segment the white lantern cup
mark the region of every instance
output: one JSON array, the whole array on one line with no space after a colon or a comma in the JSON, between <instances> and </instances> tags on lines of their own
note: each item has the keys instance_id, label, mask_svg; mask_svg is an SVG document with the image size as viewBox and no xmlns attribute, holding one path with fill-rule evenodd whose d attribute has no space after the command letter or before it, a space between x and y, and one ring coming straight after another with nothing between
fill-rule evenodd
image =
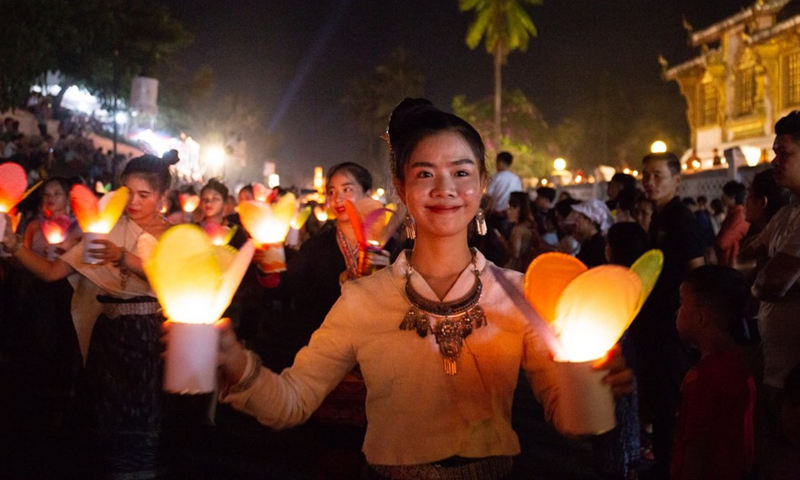
<instances>
[{"instance_id":1,"label":"white lantern cup","mask_svg":"<svg viewBox=\"0 0 800 480\"><path fill-rule=\"evenodd\" d=\"M570 362L556 361L556 370L559 388L559 408L562 420L560 428L565 434L576 435L598 435L612 430L616 425L614 396L610 386L602 381L607 374L608 370L594 370L592 366L596 360L585 362Z\"/></svg>"},{"instance_id":2,"label":"white lantern cup","mask_svg":"<svg viewBox=\"0 0 800 480\"><path fill-rule=\"evenodd\" d=\"M163 389L168 392L182 394L197 394L213 392L215 388L219 340L219 333L214 324L196 324L171 322L169 333L170 340L168 349L166 353Z\"/></svg>"},{"instance_id":3,"label":"white lantern cup","mask_svg":"<svg viewBox=\"0 0 800 480\"><path fill-rule=\"evenodd\" d=\"M262 254L260 261L258 262L258 266L261 271L265 273L278 273L286 270L286 258L283 243L275 243L273 244L263 244L258 247Z\"/></svg>"},{"instance_id":4,"label":"white lantern cup","mask_svg":"<svg viewBox=\"0 0 800 480\"><path fill-rule=\"evenodd\" d=\"M103 260L99 258L94 258L89 251L91 249L98 248L101 246L92 242L95 240L103 240L107 239L107 234L103 233L83 232L82 236L83 242L82 262L86 264L100 264Z\"/></svg>"}]
</instances>

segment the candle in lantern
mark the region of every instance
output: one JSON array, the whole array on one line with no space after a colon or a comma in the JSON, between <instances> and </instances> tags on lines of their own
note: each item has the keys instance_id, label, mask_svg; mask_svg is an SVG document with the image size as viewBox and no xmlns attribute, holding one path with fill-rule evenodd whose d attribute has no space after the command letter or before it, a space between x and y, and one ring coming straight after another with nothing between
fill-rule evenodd
<instances>
[{"instance_id":1,"label":"candle in lantern","mask_svg":"<svg viewBox=\"0 0 800 480\"><path fill-rule=\"evenodd\" d=\"M248 267L254 252L253 241L247 241L238 252L229 247L214 246L208 236L197 225L181 224L170 229L162 235L152 257L144 265L148 280L159 300L170 323L170 343L165 355L164 389L169 392L194 394L211 392L214 388L218 342L218 332L214 324L221 316L229 304Z\"/></svg>"},{"instance_id":2,"label":"candle in lantern","mask_svg":"<svg viewBox=\"0 0 800 480\"><path fill-rule=\"evenodd\" d=\"M286 270L285 255L283 244L289 231L292 220L296 215L296 202L295 197L292 193L288 193L272 204L255 201L245 201L239 204L239 214L243 225L251 235L261 252L258 263L259 268L266 273L274 273Z\"/></svg>"},{"instance_id":3,"label":"candle in lantern","mask_svg":"<svg viewBox=\"0 0 800 480\"><path fill-rule=\"evenodd\" d=\"M663 264L663 254L657 250L651 250L643 255L630 269L615 265L604 265L590 269L573 257L564 254L550 253L539 256L530 264L525 277L525 295L527 300L551 326L559 340L561 350L555 358L560 385L560 395L562 406L571 412L561 429L573 434L602 433L615 427L613 397L609 387L601 382L606 372L593 370L592 365L607 354L614 346L633 320L655 284Z\"/></svg>"},{"instance_id":4,"label":"candle in lantern","mask_svg":"<svg viewBox=\"0 0 800 480\"><path fill-rule=\"evenodd\" d=\"M82 258L84 263L91 264L99 264L102 260L91 257L89 251L93 246L94 240L105 239L118 220L124 210L128 200L129 190L125 186L104 195L99 201L93 192L82 184L75 184L70 191L70 198L72 209L83 232L84 249Z\"/></svg>"}]
</instances>

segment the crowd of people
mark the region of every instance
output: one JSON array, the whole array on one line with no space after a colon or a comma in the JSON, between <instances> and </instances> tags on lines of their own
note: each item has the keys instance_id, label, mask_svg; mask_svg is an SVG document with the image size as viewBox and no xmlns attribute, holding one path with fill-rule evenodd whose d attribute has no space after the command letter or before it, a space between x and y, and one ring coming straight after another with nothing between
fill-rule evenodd
<instances>
[{"instance_id":1,"label":"crowd of people","mask_svg":"<svg viewBox=\"0 0 800 480\"><path fill-rule=\"evenodd\" d=\"M354 162L338 163L326 173L326 202L333 218L321 223L312 215L297 244L286 245L286 271L264 273L255 257L221 324L219 400L277 430L309 422L316 446L316 478L403 479L407 478L512 479L512 457L520 453L520 442L511 427L512 400L522 371L552 425L561 427L569 413L561 407L555 364L543 340L514 303L509 288L522 288L523 273L538 256L552 251L573 256L590 268L606 264L629 266L652 247L664 252L663 269L654 290L618 345L599 366L615 396L617 428L590 439L598 478L793 478L800 469L800 330L793 325L800 274L800 223L792 198L800 192L800 111L777 122L773 168L758 173L749 186L732 180L721 190L718 210L705 198L680 198L681 164L673 153L649 154L643 160L641 181L619 172L608 182L607 200L578 200L547 186L524 192L508 151L496 155L497 175L489 178L482 139L471 125L421 99L406 99L394 109L387 130L394 187L402 207L391 239L372 260L373 269L363 269L358 236L344 204L369 197L373 184L369 170ZM26 213L17 233L6 227L0 261L2 361L20 372L18 389L3 396L6 410L36 417L40 429L70 426L86 444L75 464L83 478L165 478L171 475L168 450L176 447L170 408L161 392L162 341L169 345L169 330L143 268L159 238L173 224L193 222L210 233L225 231L236 249L250 236L235 210L238 203L255 199L254 184L233 192L218 178L199 186L199 208L185 213L178 197L195 192L176 188L169 168L179 160L174 152L113 161L66 128L59 142L21 142L12 122L4 122L3 140L17 146L2 161L14 161L45 182L19 209ZM119 181L131 191L125 212L106 240L85 243L68 205L71 184L111 180L119 164ZM68 235L53 249L43 232L52 221L63 225ZM276 341L276 356L261 359L252 346L264 335ZM291 313L292 323L276 325L270 317L277 310ZM81 174L67 175L72 158ZM287 193L277 188L268 202ZM87 253L97 264L84 263Z\"/></svg>"}]
</instances>

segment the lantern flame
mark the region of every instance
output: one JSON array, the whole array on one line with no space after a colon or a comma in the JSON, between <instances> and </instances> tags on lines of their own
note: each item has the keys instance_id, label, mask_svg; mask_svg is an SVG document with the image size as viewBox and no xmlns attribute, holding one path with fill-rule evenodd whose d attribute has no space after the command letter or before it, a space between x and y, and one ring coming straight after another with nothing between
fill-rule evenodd
<instances>
[{"instance_id":1,"label":"lantern flame","mask_svg":"<svg viewBox=\"0 0 800 480\"><path fill-rule=\"evenodd\" d=\"M559 361L582 362L600 358L611 349L631 323L655 285L663 265L663 253L658 250L651 250L638 259L630 269L616 265L603 265L589 269L574 257L557 253L550 253L538 256L530 265L525 276L525 296L528 301L550 325L558 337L563 348Z\"/></svg>"},{"instance_id":2,"label":"lantern flame","mask_svg":"<svg viewBox=\"0 0 800 480\"><path fill-rule=\"evenodd\" d=\"M72 187L70 194L71 205L81 229L85 232L108 234L114 226L124 210L130 193L127 187L122 187L105 195L99 200L91 190L83 185L77 184Z\"/></svg>"},{"instance_id":3,"label":"lantern flame","mask_svg":"<svg viewBox=\"0 0 800 480\"><path fill-rule=\"evenodd\" d=\"M258 246L282 243L288 234L291 222L295 216L296 206L295 195L288 193L272 205L256 201L245 201L239 204L239 214L243 225L251 235Z\"/></svg>"},{"instance_id":4,"label":"lantern flame","mask_svg":"<svg viewBox=\"0 0 800 480\"><path fill-rule=\"evenodd\" d=\"M255 248L251 241L246 242L238 252L234 248L214 246L206 233L196 225L182 224L171 228L163 234L151 258L144 265L145 272L169 320L177 322L210 324L216 322L230 303L251 261Z\"/></svg>"}]
</instances>

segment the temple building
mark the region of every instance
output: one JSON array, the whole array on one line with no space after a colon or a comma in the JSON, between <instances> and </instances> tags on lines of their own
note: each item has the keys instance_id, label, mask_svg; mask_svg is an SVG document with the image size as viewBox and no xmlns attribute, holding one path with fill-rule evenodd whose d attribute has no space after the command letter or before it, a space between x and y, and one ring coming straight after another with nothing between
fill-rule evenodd
<instances>
[{"instance_id":1,"label":"temple building","mask_svg":"<svg viewBox=\"0 0 800 480\"><path fill-rule=\"evenodd\" d=\"M686 172L731 167L733 171L745 165L754 166L771 158L774 122L792 110L800 109L800 15L792 15L792 11L797 12L791 0L759 0L748 8L701 30L693 31L691 26L685 23L691 46L699 51L698 57L670 67L662 57L663 79L677 82L687 103L687 117L690 128L692 148L682 156Z\"/></svg>"}]
</instances>

